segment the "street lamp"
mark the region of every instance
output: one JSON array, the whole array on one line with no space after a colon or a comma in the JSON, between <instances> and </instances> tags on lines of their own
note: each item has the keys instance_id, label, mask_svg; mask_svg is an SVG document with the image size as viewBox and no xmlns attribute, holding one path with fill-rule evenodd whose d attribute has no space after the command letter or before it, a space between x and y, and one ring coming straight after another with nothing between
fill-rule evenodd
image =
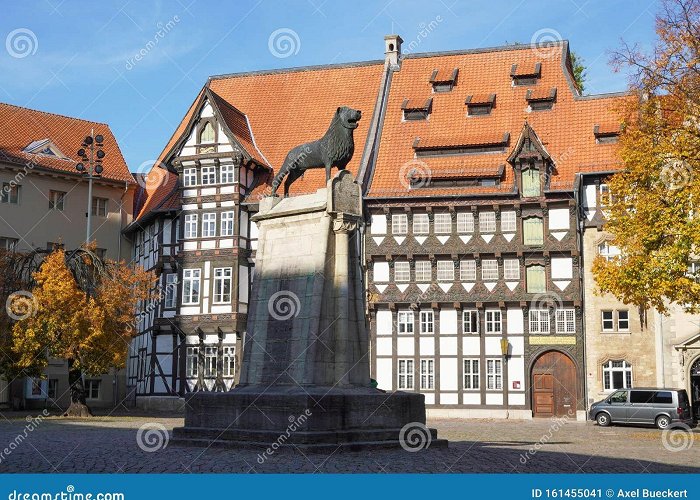
<instances>
[{"instance_id":1,"label":"street lamp","mask_svg":"<svg viewBox=\"0 0 700 500\"><path fill-rule=\"evenodd\" d=\"M103 148L104 137L100 134L95 135L93 128L90 135L86 136L80 148L77 153L81 158L83 162L76 164L76 170L85 176L88 180L87 224L86 237L85 243L87 248L91 240L92 206L92 196L93 180L100 177L103 170L102 162L105 155Z\"/></svg>"}]
</instances>

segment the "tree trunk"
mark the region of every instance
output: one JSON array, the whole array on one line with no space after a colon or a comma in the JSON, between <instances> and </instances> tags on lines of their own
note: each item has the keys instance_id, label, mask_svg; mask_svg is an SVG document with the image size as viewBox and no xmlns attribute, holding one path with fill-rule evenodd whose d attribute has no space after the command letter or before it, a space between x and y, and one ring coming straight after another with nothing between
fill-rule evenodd
<instances>
[{"instance_id":1,"label":"tree trunk","mask_svg":"<svg viewBox=\"0 0 700 500\"><path fill-rule=\"evenodd\" d=\"M82 374L79 370L69 370L69 378L71 390L71 402L69 407L64 414L64 416L73 417L91 417L92 415L90 408L86 405L86 397Z\"/></svg>"}]
</instances>

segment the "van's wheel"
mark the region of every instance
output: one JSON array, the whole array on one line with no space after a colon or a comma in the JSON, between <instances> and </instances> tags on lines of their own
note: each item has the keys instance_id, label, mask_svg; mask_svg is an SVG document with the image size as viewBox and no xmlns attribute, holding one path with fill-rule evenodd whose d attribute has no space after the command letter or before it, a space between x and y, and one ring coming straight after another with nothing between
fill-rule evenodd
<instances>
[{"instance_id":1,"label":"van's wheel","mask_svg":"<svg viewBox=\"0 0 700 500\"><path fill-rule=\"evenodd\" d=\"M605 413L599 413L596 417L596 421L598 425L602 427L606 427L610 425L611 421L609 415Z\"/></svg>"},{"instance_id":2,"label":"van's wheel","mask_svg":"<svg viewBox=\"0 0 700 500\"><path fill-rule=\"evenodd\" d=\"M669 428L671 421L669 417L665 416L662 415L657 418L655 423L656 423L657 428L662 430L665 429Z\"/></svg>"}]
</instances>

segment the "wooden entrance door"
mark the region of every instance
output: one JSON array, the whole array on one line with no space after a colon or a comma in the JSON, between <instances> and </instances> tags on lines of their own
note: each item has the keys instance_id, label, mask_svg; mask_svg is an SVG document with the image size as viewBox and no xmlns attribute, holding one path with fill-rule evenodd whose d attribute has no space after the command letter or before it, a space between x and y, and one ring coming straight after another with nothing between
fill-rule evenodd
<instances>
[{"instance_id":1,"label":"wooden entrance door","mask_svg":"<svg viewBox=\"0 0 700 500\"><path fill-rule=\"evenodd\" d=\"M534 417L568 416L575 417L577 406L577 393L578 387L576 369L572 360L566 355L557 351L552 351L542 354L536 361L532 370L532 380L533 396L532 405Z\"/></svg>"},{"instance_id":2,"label":"wooden entrance door","mask_svg":"<svg viewBox=\"0 0 700 500\"><path fill-rule=\"evenodd\" d=\"M541 417L552 416L554 415L554 401L553 378L552 374L534 374L533 388L534 400L534 410L535 416Z\"/></svg>"}]
</instances>

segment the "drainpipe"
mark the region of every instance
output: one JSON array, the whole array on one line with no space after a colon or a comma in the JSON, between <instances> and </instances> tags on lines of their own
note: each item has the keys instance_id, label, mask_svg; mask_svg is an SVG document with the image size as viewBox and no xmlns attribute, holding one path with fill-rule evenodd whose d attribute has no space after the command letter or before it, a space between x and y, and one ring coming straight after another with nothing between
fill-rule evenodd
<instances>
[{"instance_id":1,"label":"drainpipe","mask_svg":"<svg viewBox=\"0 0 700 500\"><path fill-rule=\"evenodd\" d=\"M118 256L117 260L120 261L121 259L121 255L122 241L123 235L121 231L125 226L124 222L124 218L125 214L123 203L124 198L128 192L129 185L127 181L125 181L125 188L123 193L120 198L120 228L118 242Z\"/></svg>"}]
</instances>

